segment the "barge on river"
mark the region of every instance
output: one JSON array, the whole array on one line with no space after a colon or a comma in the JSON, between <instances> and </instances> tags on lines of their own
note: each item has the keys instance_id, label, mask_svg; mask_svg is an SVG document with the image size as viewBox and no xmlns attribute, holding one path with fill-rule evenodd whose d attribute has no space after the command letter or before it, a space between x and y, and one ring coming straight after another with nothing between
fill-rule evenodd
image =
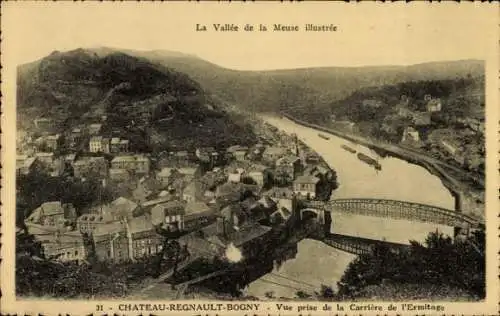
<instances>
[{"instance_id":1,"label":"barge on river","mask_svg":"<svg viewBox=\"0 0 500 316\"><path fill-rule=\"evenodd\" d=\"M358 159L368 164L373 166L376 170L381 170L381 166L379 162L376 160L362 153L358 153L357 155Z\"/></svg>"},{"instance_id":2,"label":"barge on river","mask_svg":"<svg viewBox=\"0 0 500 316\"><path fill-rule=\"evenodd\" d=\"M323 134L319 133L318 136L326 140L327 140L331 139L327 136Z\"/></svg>"},{"instance_id":3,"label":"barge on river","mask_svg":"<svg viewBox=\"0 0 500 316\"><path fill-rule=\"evenodd\" d=\"M347 151L351 153L356 153L356 150L346 145L341 145L341 149L342 148Z\"/></svg>"}]
</instances>

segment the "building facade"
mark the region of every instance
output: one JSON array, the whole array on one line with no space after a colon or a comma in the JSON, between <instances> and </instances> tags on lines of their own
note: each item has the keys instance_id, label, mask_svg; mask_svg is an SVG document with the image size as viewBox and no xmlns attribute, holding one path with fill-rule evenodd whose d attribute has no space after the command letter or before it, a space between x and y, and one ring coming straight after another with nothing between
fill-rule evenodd
<instances>
[{"instance_id":1,"label":"building facade","mask_svg":"<svg viewBox=\"0 0 500 316\"><path fill-rule=\"evenodd\" d=\"M320 179L314 176L299 176L293 183L293 190L295 194L313 199L316 197L317 191L317 187L320 180Z\"/></svg>"}]
</instances>

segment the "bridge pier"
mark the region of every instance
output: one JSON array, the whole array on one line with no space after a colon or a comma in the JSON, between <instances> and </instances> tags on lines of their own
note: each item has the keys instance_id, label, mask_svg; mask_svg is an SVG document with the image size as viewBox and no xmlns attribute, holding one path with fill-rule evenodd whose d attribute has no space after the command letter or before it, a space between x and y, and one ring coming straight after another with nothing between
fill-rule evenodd
<instances>
[{"instance_id":1,"label":"bridge pier","mask_svg":"<svg viewBox=\"0 0 500 316\"><path fill-rule=\"evenodd\" d=\"M331 234L332 216L330 211L323 211L324 215L324 219L323 223L324 233L326 234Z\"/></svg>"}]
</instances>

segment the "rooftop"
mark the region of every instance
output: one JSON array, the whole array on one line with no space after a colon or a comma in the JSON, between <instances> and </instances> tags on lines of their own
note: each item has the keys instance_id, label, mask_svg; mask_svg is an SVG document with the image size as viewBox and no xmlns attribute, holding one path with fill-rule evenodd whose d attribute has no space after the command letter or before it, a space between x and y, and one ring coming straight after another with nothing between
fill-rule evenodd
<instances>
[{"instance_id":1,"label":"rooftop","mask_svg":"<svg viewBox=\"0 0 500 316\"><path fill-rule=\"evenodd\" d=\"M228 241L233 243L237 247L262 236L269 232L272 228L263 225L255 224L256 225L244 226L239 230L231 234L227 239Z\"/></svg>"},{"instance_id":2,"label":"rooftop","mask_svg":"<svg viewBox=\"0 0 500 316\"><path fill-rule=\"evenodd\" d=\"M123 197L120 197L111 202L111 207L113 211L115 214L132 215L133 211L138 207L138 204L130 200Z\"/></svg>"},{"instance_id":3,"label":"rooftop","mask_svg":"<svg viewBox=\"0 0 500 316\"><path fill-rule=\"evenodd\" d=\"M272 147L267 147L264 152L264 154L284 154L288 152L288 150L286 148L274 146L270 146Z\"/></svg>"},{"instance_id":4,"label":"rooftop","mask_svg":"<svg viewBox=\"0 0 500 316\"><path fill-rule=\"evenodd\" d=\"M300 160L300 158L294 155L289 155L282 157L277 160L276 163L277 164L292 164L299 160Z\"/></svg>"},{"instance_id":5,"label":"rooftop","mask_svg":"<svg viewBox=\"0 0 500 316\"><path fill-rule=\"evenodd\" d=\"M136 157L129 155L125 155L121 156L117 156L113 158L111 162L113 163L116 162L134 162L136 159Z\"/></svg>"},{"instance_id":6,"label":"rooftop","mask_svg":"<svg viewBox=\"0 0 500 316\"><path fill-rule=\"evenodd\" d=\"M146 201L140 205L142 206L140 207L144 207L144 208L167 202L171 201L173 197L172 196L168 194L169 195L166 195L156 199Z\"/></svg>"},{"instance_id":7,"label":"rooftop","mask_svg":"<svg viewBox=\"0 0 500 316\"><path fill-rule=\"evenodd\" d=\"M175 168L171 168L165 167L166 168L162 168L160 172L157 173L157 176L163 177L167 177L171 175L172 171L176 169Z\"/></svg>"},{"instance_id":8,"label":"rooftop","mask_svg":"<svg viewBox=\"0 0 500 316\"><path fill-rule=\"evenodd\" d=\"M132 234L146 231L150 231L154 229L152 222L147 217L143 215L143 216L136 217L130 220L129 223L130 233Z\"/></svg>"},{"instance_id":9,"label":"rooftop","mask_svg":"<svg viewBox=\"0 0 500 316\"><path fill-rule=\"evenodd\" d=\"M128 171L125 169L114 168L110 168L109 170L109 174L111 175L128 174Z\"/></svg>"},{"instance_id":10,"label":"rooftop","mask_svg":"<svg viewBox=\"0 0 500 316\"><path fill-rule=\"evenodd\" d=\"M64 210L63 210L61 202L57 201L53 202L49 202L43 203L40 207L43 212L44 215L49 215L64 214Z\"/></svg>"},{"instance_id":11,"label":"rooftop","mask_svg":"<svg viewBox=\"0 0 500 316\"><path fill-rule=\"evenodd\" d=\"M99 237L104 237L108 235L112 235L117 234L124 232L125 232L126 229L124 225L120 222L113 222L109 223L96 225L96 227L92 234L93 234L94 238Z\"/></svg>"},{"instance_id":12,"label":"rooftop","mask_svg":"<svg viewBox=\"0 0 500 316\"><path fill-rule=\"evenodd\" d=\"M294 194L293 190L292 190L288 187L274 187L264 193L265 196L278 197L289 198L293 196Z\"/></svg>"},{"instance_id":13,"label":"rooftop","mask_svg":"<svg viewBox=\"0 0 500 316\"><path fill-rule=\"evenodd\" d=\"M236 145L232 145L234 146L230 146L227 150L227 152L233 153L239 151L248 151L249 148L246 146Z\"/></svg>"},{"instance_id":14,"label":"rooftop","mask_svg":"<svg viewBox=\"0 0 500 316\"><path fill-rule=\"evenodd\" d=\"M204 212L212 210L211 209L208 205L202 202L188 202L185 206L185 215L202 213Z\"/></svg>"},{"instance_id":15,"label":"rooftop","mask_svg":"<svg viewBox=\"0 0 500 316\"><path fill-rule=\"evenodd\" d=\"M185 188L184 187L183 194L187 194L194 195L196 192L196 186L195 182L191 181Z\"/></svg>"},{"instance_id":16,"label":"rooftop","mask_svg":"<svg viewBox=\"0 0 500 316\"><path fill-rule=\"evenodd\" d=\"M198 169L197 167L183 167L178 169L177 169L179 173L187 175L194 175Z\"/></svg>"},{"instance_id":17,"label":"rooftop","mask_svg":"<svg viewBox=\"0 0 500 316\"><path fill-rule=\"evenodd\" d=\"M47 140L58 140L60 138L60 134L54 134L56 135L51 135L47 136Z\"/></svg>"},{"instance_id":18,"label":"rooftop","mask_svg":"<svg viewBox=\"0 0 500 316\"><path fill-rule=\"evenodd\" d=\"M303 175L298 177L294 180L294 183L313 184L317 184L320 180L320 179L314 176L304 175Z\"/></svg>"},{"instance_id":19,"label":"rooftop","mask_svg":"<svg viewBox=\"0 0 500 316\"><path fill-rule=\"evenodd\" d=\"M54 156L54 153L50 152L38 152L40 153L36 153L36 157L50 157Z\"/></svg>"}]
</instances>

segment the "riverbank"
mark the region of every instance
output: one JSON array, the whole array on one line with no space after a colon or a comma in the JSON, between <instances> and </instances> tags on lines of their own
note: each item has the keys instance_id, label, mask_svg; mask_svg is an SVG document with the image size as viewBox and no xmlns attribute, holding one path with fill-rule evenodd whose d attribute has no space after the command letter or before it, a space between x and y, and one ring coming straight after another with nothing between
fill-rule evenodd
<instances>
[{"instance_id":1,"label":"riverbank","mask_svg":"<svg viewBox=\"0 0 500 316\"><path fill-rule=\"evenodd\" d=\"M337 130L314 124L296 118L284 112L283 116L293 122L300 125L320 131L328 133L366 147L377 152L382 156L386 155L394 157L422 167L429 171L432 174L440 178L442 183L451 193L455 198L455 209L458 211L476 218L484 223L484 202L477 195L473 193L472 189L449 174L440 166L434 161L428 157L408 150L392 144L378 143L360 136L348 134Z\"/></svg>"}]
</instances>

